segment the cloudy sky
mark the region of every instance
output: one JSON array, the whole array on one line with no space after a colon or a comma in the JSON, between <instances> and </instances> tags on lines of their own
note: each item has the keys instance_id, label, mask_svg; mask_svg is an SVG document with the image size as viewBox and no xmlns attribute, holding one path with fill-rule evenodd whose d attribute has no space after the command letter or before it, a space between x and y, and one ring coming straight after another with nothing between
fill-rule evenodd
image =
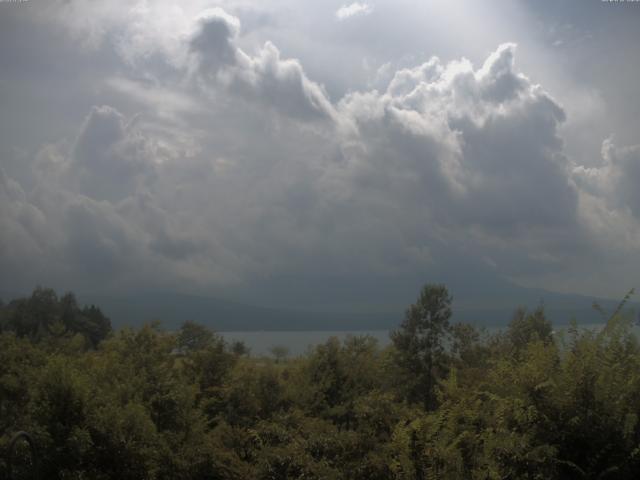
<instances>
[{"instance_id":1,"label":"cloudy sky","mask_svg":"<svg viewBox=\"0 0 640 480\"><path fill-rule=\"evenodd\" d=\"M399 0L355 2L298 0L150 1L32 0L0 4L0 291L28 290L39 284L83 292L167 291L233 297L252 303L287 306L318 304L392 304L427 281L445 281L460 289L499 290L509 283L557 291L619 297L638 282L640 267L640 98L639 91L640 2L602 2L598 0L464 2Z\"/></svg>"}]
</instances>

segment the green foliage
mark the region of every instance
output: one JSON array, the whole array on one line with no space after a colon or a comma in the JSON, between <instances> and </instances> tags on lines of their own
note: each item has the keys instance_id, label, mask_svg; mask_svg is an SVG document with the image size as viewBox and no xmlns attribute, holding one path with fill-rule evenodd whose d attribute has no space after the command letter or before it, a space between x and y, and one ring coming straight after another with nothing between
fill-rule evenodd
<instances>
[{"instance_id":1,"label":"green foliage","mask_svg":"<svg viewBox=\"0 0 640 480\"><path fill-rule=\"evenodd\" d=\"M538 307L533 313L527 313L525 309L521 308L516 311L509 325L506 333L509 341L513 348L517 350L523 349L530 343L538 340L549 344L552 340L552 326L545 316L543 307Z\"/></svg>"},{"instance_id":2,"label":"green foliage","mask_svg":"<svg viewBox=\"0 0 640 480\"><path fill-rule=\"evenodd\" d=\"M177 340L177 345L180 351L184 353L206 350L220 340L206 327L195 322L187 321L181 326Z\"/></svg>"},{"instance_id":3,"label":"green foliage","mask_svg":"<svg viewBox=\"0 0 640 480\"><path fill-rule=\"evenodd\" d=\"M452 330L449 321L452 314L451 307L452 299L444 285L435 285L427 284L422 290L416 303L411 305L407 310L405 319L402 323L399 330L392 332L391 338L396 349L396 361L405 375L403 381L408 387L408 397L410 401L422 402L427 410L436 407L435 389L437 380L443 376L446 369L444 358L445 341Z\"/></svg>"},{"instance_id":4,"label":"green foliage","mask_svg":"<svg viewBox=\"0 0 640 480\"><path fill-rule=\"evenodd\" d=\"M12 432L27 430L33 434L41 453L43 479L245 480L324 479L351 480L502 479L633 479L640 474L640 350L630 319L618 308L603 330L593 331L571 327L568 332L554 334L541 308L529 314L519 309L505 332L490 335L464 324L450 325L451 299L443 286L426 286L387 349L381 349L372 337L332 338L300 357L253 358L239 345L227 345L222 338L203 326L188 322L176 333L163 331L157 324L91 336L106 325L98 311L78 307L72 294L58 299L51 290L38 289L31 297L0 306L0 451L5 452ZM6 478L6 459L0 454L0 478Z\"/></svg>"},{"instance_id":5,"label":"green foliage","mask_svg":"<svg viewBox=\"0 0 640 480\"><path fill-rule=\"evenodd\" d=\"M98 307L92 305L80 308L73 293L68 293L59 298L53 290L39 287L33 291L30 297L13 300L7 306L0 306L0 332L7 331L15 333L19 337L28 338L33 341L47 340L54 346L57 339L70 338L77 334L84 337L88 346L95 347L111 333L111 321L102 313Z\"/></svg>"},{"instance_id":6,"label":"green foliage","mask_svg":"<svg viewBox=\"0 0 640 480\"><path fill-rule=\"evenodd\" d=\"M290 351L289 350L286 346L278 345L274 345L270 350L271 355L276 359L276 362L279 362L285 359L289 356Z\"/></svg>"}]
</instances>

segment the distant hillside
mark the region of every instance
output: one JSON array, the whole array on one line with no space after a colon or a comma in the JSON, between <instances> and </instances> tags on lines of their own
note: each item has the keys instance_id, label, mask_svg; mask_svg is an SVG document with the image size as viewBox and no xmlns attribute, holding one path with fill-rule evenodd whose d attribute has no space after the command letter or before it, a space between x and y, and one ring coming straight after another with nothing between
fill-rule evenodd
<instances>
[{"instance_id":1,"label":"distant hillside","mask_svg":"<svg viewBox=\"0 0 640 480\"><path fill-rule=\"evenodd\" d=\"M295 330L339 330L387 328L396 324L398 316L383 313L375 314L331 313L286 309L268 308L244 304L216 298L177 294L147 293L123 297L113 297L89 295L80 295L80 302L97 303L111 319L115 326L136 325L149 320L160 320L168 328L176 328L187 319L205 324L218 331Z\"/></svg>"},{"instance_id":2,"label":"distant hillside","mask_svg":"<svg viewBox=\"0 0 640 480\"><path fill-rule=\"evenodd\" d=\"M267 308L229 301L224 299L177 294L148 293L129 297L114 297L81 295L79 301L98 304L112 320L115 326L136 325L149 320L158 319L168 328L175 328L187 319L205 324L218 331L293 330L363 330L392 329L399 325L404 316L404 306L400 306L394 311L383 311L366 313L341 312L325 312L314 310ZM518 305L532 309L543 303L549 319L555 324L565 324L575 317L580 324L601 323L603 318L591 307L595 299L608 312L613 312L619 301L591 298L578 295L566 295L536 290L523 289L520 295L514 295L509 298L495 299L493 305L487 298L482 302L472 298L459 298L458 302L454 299L454 320L485 326L506 326Z\"/></svg>"},{"instance_id":3,"label":"distant hillside","mask_svg":"<svg viewBox=\"0 0 640 480\"><path fill-rule=\"evenodd\" d=\"M187 319L202 323L218 331L278 331L331 330L335 331L354 330L383 330L396 328L403 318L406 305L366 313L277 308L268 308L217 298L171 293L146 293L123 296L113 296L79 293L77 298L81 304L97 304L108 317L116 328L128 325L137 326L152 320L160 320L167 329L175 329ZM507 325L518 305L532 309L543 303L548 317L556 325L566 324L574 317L581 324L602 323L602 317L591 307L595 300L608 312L613 312L619 301L576 295L559 294L542 290L511 286L503 296L486 292L477 293L471 290L457 292L453 289L453 320L493 327ZM5 301L25 294L0 292L1 298ZM637 303L628 303L630 309L637 307Z\"/></svg>"}]
</instances>

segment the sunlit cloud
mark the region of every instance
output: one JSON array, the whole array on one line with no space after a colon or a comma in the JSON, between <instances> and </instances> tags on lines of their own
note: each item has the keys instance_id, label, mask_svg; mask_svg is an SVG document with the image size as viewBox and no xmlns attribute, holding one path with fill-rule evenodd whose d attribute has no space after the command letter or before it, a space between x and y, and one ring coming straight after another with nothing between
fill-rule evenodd
<instances>
[{"instance_id":1,"label":"sunlit cloud","mask_svg":"<svg viewBox=\"0 0 640 480\"><path fill-rule=\"evenodd\" d=\"M336 12L336 18L341 21L357 16L367 15L373 12L373 6L365 3L354 2L354 3L348 5L344 5L339 8Z\"/></svg>"}]
</instances>

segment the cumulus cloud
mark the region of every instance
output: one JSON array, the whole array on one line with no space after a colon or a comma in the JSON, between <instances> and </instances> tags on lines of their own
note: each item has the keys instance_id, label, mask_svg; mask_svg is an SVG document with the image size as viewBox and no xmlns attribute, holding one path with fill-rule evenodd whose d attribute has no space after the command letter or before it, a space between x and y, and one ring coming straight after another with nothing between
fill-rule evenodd
<instances>
[{"instance_id":1,"label":"cumulus cloud","mask_svg":"<svg viewBox=\"0 0 640 480\"><path fill-rule=\"evenodd\" d=\"M1 167L0 170L0 227L2 231L0 238L0 257L3 266L4 276L18 278L23 275L24 268L30 258L37 256L46 249L46 226L47 220L42 212L28 202L26 194L18 182L8 177Z\"/></svg>"},{"instance_id":2,"label":"cumulus cloud","mask_svg":"<svg viewBox=\"0 0 640 480\"><path fill-rule=\"evenodd\" d=\"M80 193L95 199L118 200L131 194L145 181L154 174L154 162L157 157L153 147L131 124L127 124L122 114L108 106L93 107L85 120L75 143L65 174Z\"/></svg>"},{"instance_id":3,"label":"cumulus cloud","mask_svg":"<svg viewBox=\"0 0 640 480\"><path fill-rule=\"evenodd\" d=\"M405 181L398 189L405 194L413 179L417 194L423 197L425 206L450 222L478 226L487 230L515 233L520 222L525 221L530 225L560 225L572 221L576 206L576 192L569 182L568 163L562 152L562 143L557 134L558 127L564 119L563 109L540 88L513 70L514 45L506 44L498 48L477 71L466 61L444 64L435 58L418 67L397 72L384 93L353 94L341 101L341 112L351 117L359 130L353 138L368 159L366 168L370 175L391 178L400 174ZM371 162L377 162L375 170L370 169Z\"/></svg>"},{"instance_id":4,"label":"cumulus cloud","mask_svg":"<svg viewBox=\"0 0 640 480\"><path fill-rule=\"evenodd\" d=\"M225 9L208 7L208 2L202 0L183 5L176 5L170 2L121 2L116 6L94 8L93 4L84 0L75 0L71 2L58 2L37 14L57 19L85 45L96 50L107 47L112 48L137 78L153 83L156 90L168 87L177 90L171 99L180 99L180 89L185 87L185 78L198 81L198 88L211 91L223 86L241 98L248 96L251 102L260 101L277 110L282 109L303 119L321 118L332 115L332 105L324 89L320 84L309 79L298 60L283 58L278 48L268 40L253 53L239 47L242 32L240 20ZM134 94L136 85L120 77L115 83L111 77L111 85ZM144 91L136 93L140 97L149 97Z\"/></svg>"},{"instance_id":5,"label":"cumulus cloud","mask_svg":"<svg viewBox=\"0 0 640 480\"><path fill-rule=\"evenodd\" d=\"M226 66L235 65L238 60L238 51L235 45L240 29L240 24L238 19L218 8L202 12L196 20L196 31L190 42L190 49L199 54L200 68L216 72Z\"/></svg>"},{"instance_id":6,"label":"cumulus cloud","mask_svg":"<svg viewBox=\"0 0 640 480\"><path fill-rule=\"evenodd\" d=\"M336 18L341 21L357 16L366 15L370 14L373 10L372 6L365 3L355 2L348 5L344 5L339 8L336 12Z\"/></svg>"},{"instance_id":7,"label":"cumulus cloud","mask_svg":"<svg viewBox=\"0 0 640 480\"><path fill-rule=\"evenodd\" d=\"M637 266L632 260L640 247L640 197L637 186L640 181L640 145L624 146L617 146L612 136L603 141L601 161L600 165L594 166L575 165L573 172L573 178L580 189L582 207L580 213L589 229L590 236L599 246L603 261L614 265L618 278L624 278L631 283L636 276ZM617 281L616 276L609 281Z\"/></svg>"},{"instance_id":8,"label":"cumulus cloud","mask_svg":"<svg viewBox=\"0 0 640 480\"><path fill-rule=\"evenodd\" d=\"M613 209L628 209L635 217L640 219L640 194L637 187L640 181L640 145L621 147L616 145L613 136L603 140L601 152L601 165L590 167L578 165L573 169L576 179L585 190L593 194L606 198Z\"/></svg>"},{"instance_id":9,"label":"cumulus cloud","mask_svg":"<svg viewBox=\"0 0 640 480\"><path fill-rule=\"evenodd\" d=\"M152 15L146 30L137 4L133 22L113 19L113 31L102 32L123 62L122 71L104 80L110 101L96 102L66 140L42 147L33 161L37 184L32 188L0 173L0 261L26 280L43 272L84 285L137 286L213 290L233 285L316 284L318 278L343 278L343 285L383 279L425 278L452 265L462 273L477 258L498 274L525 280L571 268L599 247L593 238L604 234L597 224L633 232L631 220L612 221L604 211L626 210L638 220L640 201L633 183L639 179L637 147L622 148L605 141L602 166L582 167L567 156L560 133L567 114L560 103L517 69L515 44L501 44L477 67L465 58L446 62L435 57L420 65L388 73L389 80L377 90L352 91L334 103L319 83L312 81L299 60L285 58L271 41L252 49L242 37L241 21L221 8L190 12L177 8L175 30L163 36L160 21ZM364 3L343 7L343 18L371 11Z\"/></svg>"},{"instance_id":10,"label":"cumulus cloud","mask_svg":"<svg viewBox=\"0 0 640 480\"><path fill-rule=\"evenodd\" d=\"M226 130L209 130L209 138L193 156L175 154L164 160L157 146L162 134L108 106L92 107L67 153L46 151L51 164L40 204L51 204L45 197L63 189L58 208L45 214L64 227L58 248L81 273L120 278L131 262L145 265L139 272L167 269L163 277L182 276L194 284L212 284L310 272L320 275L414 275L423 269L440 268L438 257L466 251L465 255L487 254L500 266L500 251L506 241L513 247L526 241L529 251L545 252L554 248L552 231L574 222L577 195L570 183L556 127L563 121L563 110L541 89L513 70L514 45L500 46L477 71L467 60L445 63L435 58L420 66L397 72L384 92L370 91L349 94L336 107L327 102L325 109L333 113L311 130L295 120L308 114L299 109L307 80L299 63L280 60L276 48L266 45L259 57L249 58L234 45L238 26L218 10L202 16L189 45L199 57L197 67L203 73L232 76L237 84L213 83L224 90L257 85L256 96L244 96L244 110L235 102L219 105L201 120L199 129L224 117ZM238 132L255 124L271 123L277 118L278 128L264 131L253 129L250 143ZM540 229L534 242L520 227L524 224ZM261 95L280 105L274 118ZM246 75L259 75L252 80L242 80Z\"/></svg>"},{"instance_id":11,"label":"cumulus cloud","mask_svg":"<svg viewBox=\"0 0 640 480\"><path fill-rule=\"evenodd\" d=\"M304 118L332 116L333 108L322 87L308 78L299 62L293 59L282 59L279 49L269 41L253 56L249 55L236 45L240 26L239 19L226 14L219 9L202 13L196 21L195 32L190 41L190 51L195 55L197 72L205 79L204 88L210 86L205 82L213 80L223 84L231 91L266 103L289 114Z\"/></svg>"}]
</instances>

